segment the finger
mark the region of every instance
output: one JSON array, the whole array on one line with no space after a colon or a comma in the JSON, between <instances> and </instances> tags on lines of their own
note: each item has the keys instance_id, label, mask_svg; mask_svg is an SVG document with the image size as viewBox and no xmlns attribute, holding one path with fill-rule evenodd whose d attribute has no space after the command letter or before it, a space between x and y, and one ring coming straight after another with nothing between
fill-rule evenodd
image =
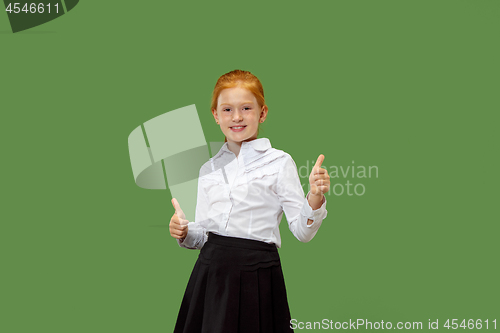
<instances>
[{"instance_id":1,"label":"finger","mask_svg":"<svg viewBox=\"0 0 500 333\"><path fill-rule=\"evenodd\" d=\"M183 229L186 228L186 227L189 222L188 220L184 219L179 219L177 223L176 224L177 228L181 228L182 227Z\"/></svg>"},{"instance_id":2,"label":"finger","mask_svg":"<svg viewBox=\"0 0 500 333\"><path fill-rule=\"evenodd\" d=\"M170 224L171 226L176 225L180 225L180 220L176 213L175 212L171 219Z\"/></svg>"},{"instance_id":3,"label":"finger","mask_svg":"<svg viewBox=\"0 0 500 333\"><path fill-rule=\"evenodd\" d=\"M323 193L327 192L330 186L331 185L324 184L326 185L316 185L315 183L314 187L311 187L311 190L316 190L314 191Z\"/></svg>"},{"instance_id":4,"label":"finger","mask_svg":"<svg viewBox=\"0 0 500 333\"><path fill-rule=\"evenodd\" d=\"M172 220L170 224L170 227L179 230L184 230L189 222L190 221L188 221L184 219L180 219L176 220Z\"/></svg>"},{"instance_id":5,"label":"finger","mask_svg":"<svg viewBox=\"0 0 500 333\"><path fill-rule=\"evenodd\" d=\"M319 186L317 187L320 192L323 193L323 194L328 192L330 187L331 186L323 185L321 186Z\"/></svg>"},{"instance_id":6,"label":"finger","mask_svg":"<svg viewBox=\"0 0 500 333\"><path fill-rule=\"evenodd\" d=\"M178 235L180 236L184 235L185 231L183 230L176 229L172 229L171 228L170 233L174 235Z\"/></svg>"},{"instance_id":7,"label":"finger","mask_svg":"<svg viewBox=\"0 0 500 333\"><path fill-rule=\"evenodd\" d=\"M330 181L330 177L323 175L319 175L315 176L316 178L316 180L322 180L330 182L328 181Z\"/></svg>"},{"instance_id":8,"label":"finger","mask_svg":"<svg viewBox=\"0 0 500 333\"><path fill-rule=\"evenodd\" d=\"M314 166L314 168L320 168L324 160L324 155L322 154L320 154Z\"/></svg>"},{"instance_id":9,"label":"finger","mask_svg":"<svg viewBox=\"0 0 500 333\"><path fill-rule=\"evenodd\" d=\"M315 185L319 186L324 185L326 185L327 184L325 180L319 179L315 181Z\"/></svg>"},{"instance_id":10,"label":"finger","mask_svg":"<svg viewBox=\"0 0 500 333\"><path fill-rule=\"evenodd\" d=\"M180 206L178 202L174 197L171 201L174 208L177 214L178 215L179 215L178 212L179 209L180 211Z\"/></svg>"},{"instance_id":11,"label":"finger","mask_svg":"<svg viewBox=\"0 0 500 333\"><path fill-rule=\"evenodd\" d=\"M183 238L183 235L181 234L175 234L171 233L171 236L177 239L179 239Z\"/></svg>"},{"instance_id":12,"label":"finger","mask_svg":"<svg viewBox=\"0 0 500 333\"><path fill-rule=\"evenodd\" d=\"M320 181L319 181L315 184L318 186L330 186L330 182L327 180L322 180Z\"/></svg>"},{"instance_id":13,"label":"finger","mask_svg":"<svg viewBox=\"0 0 500 333\"><path fill-rule=\"evenodd\" d=\"M183 232L179 230L171 230L170 232L172 236L182 236Z\"/></svg>"},{"instance_id":14,"label":"finger","mask_svg":"<svg viewBox=\"0 0 500 333\"><path fill-rule=\"evenodd\" d=\"M187 234L187 231L185 230L170 230L170 235L173 237L178 236L180 238L185 238Z\"/></svg>"},{"instance_id":15,"label":"finger","mask_svg":"<svg viewBox=\"0 0 500 333\"><path fill-rule=\"evenodd\" d=\"M178 217L182 219L183 218L185 218L185 216L178 202L174 197L172 200L172 202L173 206Z\"/></svg>"},{"instance_id":16,"label":"finger","mask_svg":"<svg viewBox=\"0 0 500 333\"><path fill-rule=\"evenodd\" d=\"M325 168L321 167L313 169L313 174L319 174L323 175L324 174L328 174L327 170Z\"/></svg>"},{"instance_id":17,"label":"finger","mask_svg":"<svg viewBox=\"0 0 500 333\"><path fill-rule=\"evenodd\" d=\"M317 180L329 180L330 177L329 177L327 173L323 174L322 174L314 173L316 174L312 174L310 178L310 182L313 182Z\"/></svg>"},{"instance_id":18,"label":"finger","mask_svg":"<svg viewBox=\"0 0 500 333\"><path fill-rule=\"evenodd\" d=\"M176 229L180 229L181 225L178 221L172 221L169 225L169 227L171 230Z\"/></svg>"}]
</instances>

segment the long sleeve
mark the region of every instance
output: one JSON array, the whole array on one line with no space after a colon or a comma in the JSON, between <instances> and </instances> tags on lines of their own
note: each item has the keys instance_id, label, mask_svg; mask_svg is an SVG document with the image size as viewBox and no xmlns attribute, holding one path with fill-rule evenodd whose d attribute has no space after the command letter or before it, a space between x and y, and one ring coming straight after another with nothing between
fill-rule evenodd
<instances>
[{"instance_id":1,"label":"long sleeve","mask_svg":"<svg viewBox=\"0 0 500 333\"><path fill-rule=\"evenodd\" d=\"M195 222L188 222L188 233L185 239L181 240L177 240L179 246L184 247L190 249L201 249L207 240L208 238L207 229L209 221L207 213L209 208L208 205L208 200L202 188L200 179L201 175L201 170L199 179L198 177L197 196L197 201L195 215Z\"/></svg>"},{"instance_id":2,"label":"long sleeve","mask_svg":"<svg viewBox=\"0 0 500 333\"><path fill-rule=\"evenodd\" d=\"M302 188L298 175L296 165L291 156L287 154L285 162L279 172L277 183L277 192L279 200L285 214L291 231L298 240L302 242L309 242L315 235L321 225L323 219L327 217L326 202L326 198L323 198L322 206L318 210L313 210L310 206ZM307 225L308 219L314 220L312 224Z\"/></svg>"}]
</instances>

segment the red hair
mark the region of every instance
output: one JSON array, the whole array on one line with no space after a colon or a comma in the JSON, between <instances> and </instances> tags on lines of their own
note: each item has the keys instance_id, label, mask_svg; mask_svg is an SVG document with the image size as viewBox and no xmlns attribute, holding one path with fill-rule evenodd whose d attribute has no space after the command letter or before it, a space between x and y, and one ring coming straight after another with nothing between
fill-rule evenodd
<instances>
[{"instance_id":1,"label":"red hair","mask_svg":"<svg viewBox=\"0 0 500 333\"><path fill-rule=\"evenodd\" d=\"M222 90L239 86L248 90L254 95L260 107L265 106L264 92L263 87L259 79L249 71L238 70L234 70L221 76L216 83L213 91L211 105L211 110L216 110L217 108L218 98ZM225 142L227 142L227 138L225 138Z\"/></svg>"},{"instance_id":2,"label":"red hair","mask_svg":"<svg viewBox=\"0 0 500 333\"><path fill-rule=\"evenodd\" d=\"M255 97L260 107L265 106L264 91L261 83L259 79L254 75L248 71L234 70L221 76L218 80L214 88L211 105L211 110L217 109L218 98L222 90L235 87L240 86L250 91Z\"/></svg>"}]
</instances>

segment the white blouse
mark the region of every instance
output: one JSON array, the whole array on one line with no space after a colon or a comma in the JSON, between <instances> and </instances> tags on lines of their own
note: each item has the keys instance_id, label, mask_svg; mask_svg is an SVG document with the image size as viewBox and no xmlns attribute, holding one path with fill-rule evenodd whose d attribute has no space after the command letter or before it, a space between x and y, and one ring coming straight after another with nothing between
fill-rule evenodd
<instances>
[{"instance_id":1,"label":"white blouse","mask_svg":"<svg viewBox=\"0 0 500 333\"><path fill-rule=\"evenodd\" d=\"M219 235L251 239L275 244L279 248L281 244L279 225L284 211L291 231L299 241L308 242L314 237L327 213L325 197L320 208L313 211L304 195L295 163L288 153L272 148L270 142L266 137L242 143L238 157L227 148L227 141L217 154L201 167L199 176L195 222L188 222L188 233L185 239L177 241L180 246L193 249L201 249L208 238L208 231ZM307 225L308 219L314 220L312 224Z\"/></svg>"}]
</instances>

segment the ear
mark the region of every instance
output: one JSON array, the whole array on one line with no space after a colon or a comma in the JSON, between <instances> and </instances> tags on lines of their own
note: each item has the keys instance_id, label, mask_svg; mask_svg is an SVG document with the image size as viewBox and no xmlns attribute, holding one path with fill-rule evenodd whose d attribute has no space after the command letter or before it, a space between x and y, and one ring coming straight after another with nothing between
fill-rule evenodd
<instances>
[{"instance_id":1,"label":"ear","mask_svg":"<svg viewBox=\"0 0 500 333\"><path fill-rule=\"evenodd\" d=\"M264 122L266 118L268 113L268 109L267 105L263 105L265 106L262 106L261 114L260 115L259 122L262 123Z\"/></svg>"},{"instance_id":2,"label":"ear","mask_svg":"<svg viewBox=\"0 0 500 333\"><path fill-rule=\"evenodd\" d=\"M217 123L219 123L217 112L217 110L215 109L213 109L211 110L215 120L216 120Z\"/></svg>"}]
</instances>

